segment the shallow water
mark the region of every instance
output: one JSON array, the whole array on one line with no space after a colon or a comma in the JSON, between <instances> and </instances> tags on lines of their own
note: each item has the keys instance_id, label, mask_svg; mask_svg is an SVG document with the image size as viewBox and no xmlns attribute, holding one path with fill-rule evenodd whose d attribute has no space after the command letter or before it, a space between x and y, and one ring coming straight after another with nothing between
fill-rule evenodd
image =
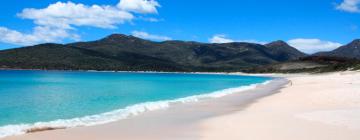
<instances>
[{"instance_id":1,"label":"shallow water","mask_svg":"<svg viewBox=\"0 0 360 140\"><path fill-rule=\"evenodd\" d=\"M90 124L98 124L116 120L147 111L159 109L168 107L172 103L195 101L201 98L212 97L216 97L231 93L234 90L241 90L254 84L262 83L271 79L264 77L258 77L227 75L193 74L140 73L90 72L37 71L0 71L0 137L8 135L12 133L16 134L35 125L39 126L68 127L80 126Z\"/></svg>"}]
</instances>

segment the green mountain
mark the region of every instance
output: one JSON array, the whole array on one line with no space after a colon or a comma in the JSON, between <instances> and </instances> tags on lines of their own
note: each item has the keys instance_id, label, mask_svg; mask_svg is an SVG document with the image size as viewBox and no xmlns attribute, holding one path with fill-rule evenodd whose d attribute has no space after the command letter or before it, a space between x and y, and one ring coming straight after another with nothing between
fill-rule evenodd
<instances>
[{"instance_id":1,"label":"green mountain","mask_svg":"<svg viewBox=\"0 0 360 140\"><path fill-rule=\"evenodd\" d=\"M300 59L295 59L288 61L276 63L260 66L251 67L247 69L243 70L244 72L255 73L291 73L308 72L312 73L333 72L337 71L356 70L360 70L360 39L357 39L346 45L340 47L332 51L326 52L321 52L314 54L310 56L305 56L298 58ZM284 42L279 41L274 44L281 44ZM283 54L290 55L286 53L290 51L287 51ZM285 48L281 48L281 50L286 50ZM271 44L265 46L272 46ZM290 52L295 52L294 50ZM275 52L281 52L280 51ZM287 48L290 49L292 48Z\"/></svg>"},{"instance_id":2,"label":"green mountain","mask_svg":"<svg viewBox=\"0 0 360 140\"><path fill-rule=\"evenodd\" d=\"M360 59L360 39L357 39L348 44L340 47L332 51L328 52L322 52L314 54L314 56L331 56L338 57L353 58Z\"/></svg>"},{"instance_id":3,"label":"green mountain","mask_svg":"<svg viewBox=\"0 0 360 140\"><path fill-rule=\"evenodd\" d=\"M307 55L286 43L286 42L280 40L264 45L269 48L270 48L274 56L277 56L276 60L281 61L295 60L305 56Z\"/></svg>"},{"instance_id":4,"label":"green mountain","mask_svg":"<svg viewBox=\"0 0 360 140\"><path fill-rule=\"evenodd\" d=\"M236 43L214 44L194 42L176 41L155 42L138 38L137 37L118 34L114 34L96 41L86 42L80 42L68 44L44 44L33 46L0 51L0 68L11 69L36 69L59 70L103 70L126 71L239 71L250 67L261 66L269 64L294 60L306 55L283 42L279 41L264 45L249 43Z\"/></svg>"}]
</instances>

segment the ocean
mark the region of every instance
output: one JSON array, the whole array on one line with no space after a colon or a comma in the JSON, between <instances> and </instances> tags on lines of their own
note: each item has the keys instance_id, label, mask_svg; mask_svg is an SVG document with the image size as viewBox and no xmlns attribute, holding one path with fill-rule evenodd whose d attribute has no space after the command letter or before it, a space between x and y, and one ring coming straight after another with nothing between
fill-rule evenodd
<instances>
[{"instance_id":1,"label":"ocean","mask_svg":"<svg viewBox=\"0 0 360 140\"><path fill-rule=\"evenodd\" d=\"M256 84L262 84L272 79L265 77L213 74L192 74L170 73L143 73L121 72L76 72L54 71L32 71L0 70L0 137L21 134L25 133L28 129L45 127L58 128L64 128L102 124L119 120L134 116L149 111L169 108L173 104L199 101L204 99L221 97L226 95L245 90L254 88Z\"/></svg>"}]
</instances>

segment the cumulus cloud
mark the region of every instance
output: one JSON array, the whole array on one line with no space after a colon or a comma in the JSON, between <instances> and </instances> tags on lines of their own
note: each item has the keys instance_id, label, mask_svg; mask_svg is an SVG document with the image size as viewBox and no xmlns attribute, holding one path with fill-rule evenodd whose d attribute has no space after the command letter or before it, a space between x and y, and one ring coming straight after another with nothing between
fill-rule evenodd
<instances>
[{"instance_id":1,"label":"cumulus cloud","mask_svg":"<svg viewBox=\"0 0 360 140\"><path fill-rule=\"evenodd\" d=\"M266 44L266 42L259 41L255 40L235 40L228 38L226 37L228 36L221 34L217 34L219 35L215 35L211 38L209 40L210 43L224 43L239 42L255 43L258 44Z\"/></svg>"},{"instance_id":2,"label":"cumulus cloud","mask_svg":"<svg viewBox=\"0 0 360 140\"><path fill-rule=\"evenodd\" d=\"M133 31L132 34L133 36L145 39L153 40L158 41L172 40L172 38L165 36L150 34L146 32L138 31Z\"/></svg>"},{"instance_id":3,"label":"cumulus cloud","mask_svg":"<svg viewBox=\"0 0 360 140\"><path fill-rule=\"evenodd\" d=\"M79 3L67 2L58 2L51 4L45 8L40 9L30 8L26 8L16 15L23 19L28 19L33 21L35 25L31 33L22 33L22 32L4 27L0 27L0 41L2 42L19 45L30 45L47 42L61 42L65 39L70 39L77 40L81 37L75 33L77 27L83 26L110 29L116 28L120 24L131 21L136 18L133 13L144 14L149 14L158 13L156 8L160 6L158 2L154 0L122 0L116 5L87 5ZM151 22L155 22L155 18L150 18Z\"/></svg>"},{"instance_id":4,"label":"cumulus cloud","mask_svg":"<svg viewBox=\"0 0 360 140\"><path fill-rule=\"evenodd\" d=\"M72 2L62 3L64 2L58 2L54 4L50 4L47 8L42 9L38 9L28 8L23 10L18 16L25 19L30 19L34 21L37 25L57 27L60 28L71 28L72 25L79 26L89 26L103 28L115 28L117 24L132 20L135 17L130 13L116 8L111 6L103 6L95 5L89 6L82 4L76 4Z\"/></svg>"},{"instance_id":5,"label":"cumulus cloud","mask_svg":"<svg viewBox=\"0 0 360 140\"><path fill-rule=\"evenodd\" d=\"M160 7L160 5L157 1L153 0L121 0L117 7L125 11L129 11L138 13L147 14L151 14L158 13L157 8L158 7Z\"/></svg>"},{"instance_id":6,"label":"cumulus cloud","mask_svg":"<svg viewBox=\"0 0 360 140\"><path fill-rule=\"evenodd\" d=\"M360 0L344 0L343 2L337 5L336 4L336 9L339 10L347 12L355 13L359 13L360 11L359 7L360 1Z\"/></svg>"},{"instance_id":7,"label":"cumulus cloud","mask_svg":"<svg viewBox=\"0 0 360 140\"><path fill-rule=\"evenodd\" d=\"M288 41L289 45L290 45L298 49L299 50L309 54L312 54L317 52L326 51L330 51L335 49L341 46L342 46L342 44L335 42L328 41L324 41L319 39L309 39L299 38L297 39L293 39Z\"/></svg>"},{"instance_id":8,"label":"cumulus cloud","mask_svg":"<svg viewBox=\"0 0 360 140\"><path fill-rule=\"evenodd\" d=\"M18 45L30 45L47 42L57 42L58 40L62 40L66 38L68 38L74 40L79 40L80 38L77 34L73 34L68 31L62 29L49 27L43 26L38 26L34 28L33 32L28 34L19 32L19 31L9 29L5 27L0 27L0 42Z\"/></svg>"}]
</instances>

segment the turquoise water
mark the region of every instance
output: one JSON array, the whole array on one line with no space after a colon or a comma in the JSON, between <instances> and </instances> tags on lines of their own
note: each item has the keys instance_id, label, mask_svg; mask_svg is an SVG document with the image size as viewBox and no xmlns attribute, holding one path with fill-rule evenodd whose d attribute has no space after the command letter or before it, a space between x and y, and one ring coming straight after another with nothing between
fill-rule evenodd
<instances>
[{"instance_id":1,"label":"turquoise water","mask_svg":"<svg viewBox=\"0 0 360 140\"><path fill-rule=\"evenodd\" d=\"M62 121L56 121L56 126L67 125L65 120L79 118L83 121L99 121L106 122L106 116L110 119L119 119L119 115L125 117L135 113L161 108L169 106L169 101L191 96L211 93L215 91L260 83L270 80L270 78L260 77L225 75L191 74L171 74L149 73L125 73L103 72L71 72L49 71L0 71L0 135L7 135L6 129L10 129L20 124L28 124L27 129L32 124L39 122L50 122L56 120L62 119ZM185 99L193 101L197 97ZM87 118L81 118L86 116L92 116ZM80 120L71 120L75 122ZM91 122L82 122L86 124ZM216 93L221 95L221 92ZM6 125L12 125L11 127Z\"/></svg>"}]
</instances>

